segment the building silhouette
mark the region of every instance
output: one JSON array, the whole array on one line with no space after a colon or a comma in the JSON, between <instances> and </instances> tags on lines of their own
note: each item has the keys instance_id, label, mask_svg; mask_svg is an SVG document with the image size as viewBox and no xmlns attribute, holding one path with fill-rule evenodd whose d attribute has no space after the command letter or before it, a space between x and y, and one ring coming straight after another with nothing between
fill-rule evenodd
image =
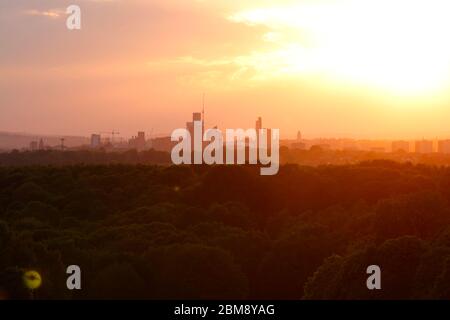
<instances>
[{"instance_id":1,"label":"building silhouette","mask_svg":"<svg viewBox=\"0 0 450 320\"><path fill-rule=\"evenodd\" d=\"M419 140L415 142L415 153L425 154L434 152L433 151L433 143L432 141L423 139L424 140Z\"/></svg>"},{"instance_id":2,"label":"building silhouette","mask_svg":"<svg viewBox=\"0 0 450 320\"><path fill-rule=\"evenodd\" d=\"M90 144L91 148L99 148L101 145L101 135L99 134L92 134L91 137Z\"/></svg>"},{"instance_id":3,"label":"building silhouette","mask_svg":"<svg viewBox=\"0 0 450 320\"><path fill-rule=\"evenodd\" d=\"M30 150L32 151L36 151L38 148L38 142L36 141L31 141L30 144Z\"/></svg>"},{"instance_id":4,"label":"building silhouette","mask_svg":"<svg viewBox=\"0 0 450 320\"><path fill-rule=\"evenodd\" d=\"M146 143L145 132L143 131L139 131L137 136L133 136L129 141L128 143L130 148L137 149L135 150L141 151L145 149L146 147Z\"/></svg>"},{"instance_id":5,"label":"building silhouette","mask_svg":"<svg viewBox=\"0 0 450 320\"><path fill-rule=\"evenodd\" d=\"M258 133L261 128L262 130L262 118L260 117L259 116L256 122L255 127L255 128L257 132Z\"/></svg>"},{"instance_id":6,"label":"building silhouette","mask_svg":"<svg viewBox=\"0 0 450 320\"><path fill-rule=\"evenodd\" d=\"M439 140L438 143L438 152L444 154L450 154L450 140L446 139L448 140Z\"/></svg>"},{"instance_id":7,"label":"building silhouette","mask_svg":"<svg viewBox=\"0 0 450 320\"><path fill-rule=\"evenodd\" d=\"M42 138L41 138L39 142L38 149L39 150L44 150L45 148L44 142Z\"/></svg>"}]
</instances>

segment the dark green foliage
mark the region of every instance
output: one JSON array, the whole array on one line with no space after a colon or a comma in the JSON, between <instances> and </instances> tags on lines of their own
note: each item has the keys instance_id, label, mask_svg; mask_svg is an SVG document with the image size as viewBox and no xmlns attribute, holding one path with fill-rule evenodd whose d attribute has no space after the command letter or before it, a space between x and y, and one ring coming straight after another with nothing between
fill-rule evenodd
<instances>
[{"instance_id":1,"label":"dark green foliage","mask_svg":"<svg viewBox=\"0 0 450 320\"><path fill-rule=\"evenodd\" d=\"M39 299L241 299L263 298L284 299L448 299L450 279L450 169L377 161L354 165L307 167L286 164L275 177L260 176L258 168L252 166L176 167L151 166L135 164L16 167L0 167L0 298ZM382 268L382 291L369 291L366 287L366 267L374 263ZM66 267L73 264L82 268L82 291L66 290ZM32 294L22 284L22 273L30 269L38 271L43 277L42 286ZM91 162L100 161L101 154L92 155ZM139 154L127 154L131 163Z\"/></svg>"}]
</instances>

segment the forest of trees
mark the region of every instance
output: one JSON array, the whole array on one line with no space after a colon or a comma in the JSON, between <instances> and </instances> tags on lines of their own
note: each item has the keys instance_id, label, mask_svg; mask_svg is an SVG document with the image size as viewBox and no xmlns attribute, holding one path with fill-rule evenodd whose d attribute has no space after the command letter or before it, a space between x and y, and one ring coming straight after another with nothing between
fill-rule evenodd
<instances>
[{"instance_id":1,"label":"forest of trees","mask_svg":"<svg viewBox=\"0 0 450 320\"><path fill-rule=\"evenodd\" d=\"M450 299L450 169L445 167L404 164L385 161L372 161L353 165L307 167L296 165L283 165L277 176L260 176L257 166L156 166L133 164L42 166L0 166L0 298L29 299L31 294L21 281L24 270L37 270L42 276L42 286L32 294L37 299L130 299L134 298L153 299ZM382 272L382 290L368 290L366 286L366 267L373 264L380 265ZM82 290L69 291L66 287L66 266L79 265L82 271Z\"/></svg>"},{"instance_id":2,"label":"forest of trees","mask_svg":"<svg viewBox=\"0 0 450 320\"><path fill-rule=\"evenodd\" d=\"M41 165L55 165L60 166L64 165L85 164L166 164L171 164L171 158L169 152L158 151L154 150L138 151L134 149L118 152L109 152L102 149L96 151L88 150L72 150L68 151L54 150L24 151L14 150L7 152L0 152L0 166L18 166Z\"/></svg>"},{"instance_id":3,"label":"forest of trees","mask_svg":"<svg viewBox=\"0 0 450 320\"><path fill-rule=\"evenodd\" d=\"M152 150L138 151L134 149L122 150L113 152L103 149L94 150L86 149L84 150L54 150L24 151L14 150L6 152L0 152L0 166L56 165L60 166L64 165L87 164L147 164L172 165L171 156L169 152ZM450 154L434 153L425 154L400 152L388 153L377 152L358 150L327 150L323 149L319 146L312 146L309 150L291 149L283 145L280 149L280 160L281 164L296 164L308 166L329 165L343 165L354 164L367 161L382 160L388 160L400 163L424 164L438 166L450 166Z\"/></svg>"}]
</instances>

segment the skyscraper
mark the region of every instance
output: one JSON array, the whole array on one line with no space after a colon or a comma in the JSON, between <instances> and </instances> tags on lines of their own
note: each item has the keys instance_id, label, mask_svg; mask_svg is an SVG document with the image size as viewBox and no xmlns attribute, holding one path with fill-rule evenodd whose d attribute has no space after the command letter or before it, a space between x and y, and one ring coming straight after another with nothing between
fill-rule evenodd
<instances>
[{"instance_id":1,"label":"skyscraper","mask_svg":"<svg viewBox=\"0 0 450 320\"><path fill-rule=\"evenodd\" d=\"M36 141L31 141L30 144L30 150L32 151L36 151L38 147L38 142Z\"/></svg>"},{"instance_id":2,"label":"skyscraper","mask_svg":"<svg viewBox=\"0 0 450 320\"><path fill-rule=\"evenodd\" d=\"M186 124L186 128L190 134L192 139L193 139L194 133L194 122L202 122L202 135L204 132L204 119L202 119L202 113L200 112L195 112L193 113L192 122L187 122Z\"/></svg>"},{"instance_id":3,"label":"skyscraper","mask_svg":"<svg viewBox=\"0 0 450 320\"><path fill-rule=\"evenodd\" d=\"M450 154L450 140L439 140L438 143L438 152L444 154Z\"/></svg>"},{"instance_id":4,"label":"skyscraper","mask_svg":"<svg viewBox=\"0 0 450 320\"><path fill-rule=\"evenodd\" d=\"M194 112L193 115L193 121L202 121L202 114L199 112Z\"/></svg>"},{"instance_id":5,"label":"skyscraper","mask_svg":"<svg viewBox=\"0 0 450 320\"><path fill-rule=\"evenodd\" d=\"M201 124L201 128L200 147L202 151L205 145L203 141L204 127L204 119L202 119L202 115L204 114L204 108L202 112L194 112L192 116L192 121L186 123L186 128L189 133L191 137L191 146L192 150L195 150L195 145L196 139L194 139L195 135L195 133L196 123L200 122Z\"/></svg>"},{"instance_id":6,"label":"skyscraper","mask_svg":"<svg viewBox=\"0 0 450 320\"><path fill-rule=\"evenodd\" d=\"M91 137L91 148L98 148L101 144L101 135L99 134L92 134Z\"/></svg>"},{"instance_id":7,"label":"skyscraper","mask_svg":"<svg viewBox=\"0 0 450 320\"><path fill-rule=\"evenodd\" d=\"M38 150L44 150L45 146L42 137L39 142Z\"/></svg>"},{"instance_id":8,"label":"skyscraper","mask_svg":"<svg viewBox=\"0 0 450 320\"><path fill-rule=\"evenodd\" d=\"M136 140L136 148L137 150L141 150L145 149L146 140L145 139L145 132L141 131L139 131Z\"/></svg>"},{"instance_id":9,"label":"skyscraper","mask_svg":"<svg viewBox=\"0 0 450 320\"><path fill-rule=\"evenodd\" d=\"M186 128L189 133L191 137L191 139L193 139L194 133L194 122L192 121L186 123Z\"/></svg>"},{"instance_id":10,"label":"skyscraper","mask_svg":"<svg viewBox=\"0 0 450 320\"><path fill-rule=\"evenodd\" d=\"M429 140L420 140L415 142L415 152L418 153L424 154L433 152L433 142Z\"/></svg>"},{"instance_id":11,"label":"skyscraper","mask_svg":"<svg viewBox=\"0 0 450 320\"><path fill-rule=\"evenodd\" d=\"M261 128L262 130L262 118L260 117L259 116L256 122L255 129L256 127L257 133L258 133Z\"/></svg>"}]
</instances>

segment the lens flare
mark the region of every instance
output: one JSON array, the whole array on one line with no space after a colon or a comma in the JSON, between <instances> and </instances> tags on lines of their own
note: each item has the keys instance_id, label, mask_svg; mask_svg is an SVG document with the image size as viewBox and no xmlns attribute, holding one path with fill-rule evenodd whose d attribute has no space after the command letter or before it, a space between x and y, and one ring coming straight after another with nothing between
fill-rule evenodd
<instances>
[{"instance_id":1,"label":"lens flare","mask_svg":"<svg viewBox=\"0 0 450 320\"><path fill-rule=\"evenodd\" d=\"M40 275L37 271L31 270L24 272L23 278L24 284L28 289L33 290L37 289L41 286L42 282L42 279Z\"/></svg>"}]
</instances>

